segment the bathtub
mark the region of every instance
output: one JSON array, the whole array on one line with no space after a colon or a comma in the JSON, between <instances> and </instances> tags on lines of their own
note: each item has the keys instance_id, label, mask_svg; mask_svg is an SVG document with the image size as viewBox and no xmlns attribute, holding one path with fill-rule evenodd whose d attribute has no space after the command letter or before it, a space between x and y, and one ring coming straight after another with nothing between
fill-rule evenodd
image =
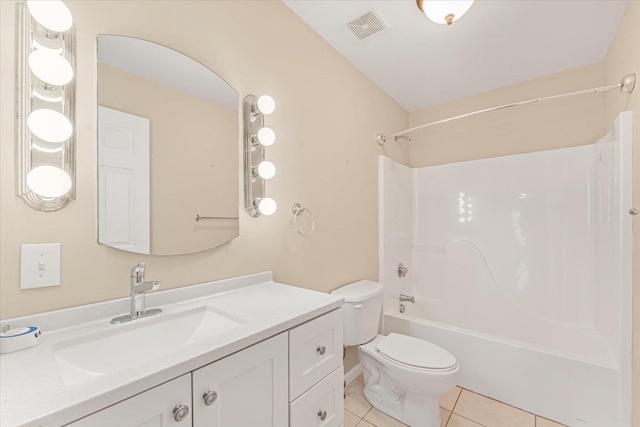
<instances>
[{"instance_id":1,"label":"bathtub","mask_svg":"<svg viewBox=\"0 0 640 427\"><path fill-rule=\"evenodd\" d=\"M606 427L623 426L610 416L619 412L619 396L610 391L618 389L618 370L612 357L606 357L607 351L597 356L585 355L580 345L603 349L608 345L595 337L581 336L582 343L574 339L575 329L546 334L550 339L546 346L542 334L537 337L537 341L508 338L428 320L425 315L425 303L417 300L415 304L404 303L405 311L401 313L398 298L388 297L385 301L383 324L384 333L396 332L427 340L447 349L456 357L461 367L459 386L572 427ZM568 334L563 346L558 346L562 333Z\"/></svg>"},{"instance_id":2,"label":"bathtub","mask_svg":"<svg viewBox=\"0 0 640 427\"><path fill-rule=\"evenodd\" d=\"M631 179L632 113L621 113L612 132L594 144L589 145L441 165L411 168L381 157L379 167L379 277L385 292L383 333L396 332L428 340L449 350L460 361L460 386L572 427L631 427L631 301L632 243L631 216L626 213L632 204ZM398 294L414 295L416 303L405 303L405 312L401 314ZM404 274L397 274L401 262L409 270Z\"/></svg>"}]
</instances>

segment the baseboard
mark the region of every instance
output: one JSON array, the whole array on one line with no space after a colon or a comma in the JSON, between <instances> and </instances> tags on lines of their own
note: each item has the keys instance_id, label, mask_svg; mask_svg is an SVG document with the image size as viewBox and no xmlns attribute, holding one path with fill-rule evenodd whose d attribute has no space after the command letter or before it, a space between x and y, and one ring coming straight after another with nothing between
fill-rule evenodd
<instances>
[{"instance_id":1,"label":"baseboard","mask_svg":"<svg viewBox=\"0 0 640 427\"><path fill-rule=\"evenodd\" d=\"M362 372L362 367L360 363L359 363L345 373L345 381L347 386L353 382L363 371Z\"/></svg>"}]
</instances>

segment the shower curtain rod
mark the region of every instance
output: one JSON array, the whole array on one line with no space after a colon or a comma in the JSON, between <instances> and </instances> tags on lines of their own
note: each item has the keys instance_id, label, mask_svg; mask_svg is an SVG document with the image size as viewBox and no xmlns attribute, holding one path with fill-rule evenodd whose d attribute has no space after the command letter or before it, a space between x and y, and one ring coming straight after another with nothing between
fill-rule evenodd
<instances>
[{"instance_id":1,"label":"shower curtain rod","mask_svg":"<svg viewBox=\"0 0 640 427\"><path fill-rule=\"evenodd\" d=\"M411 141L410 136L406 134L428 127L489 112L537 103L544 101L585 94L604 92L619 88L621 93L628 94L634 91L636 79L635 73L623 77L620 83L583 90L533 99L497 106L447 118L424 124L403 130L387 136L380 134L376 134L376 140L379 145L384 145L388 137L393 137L396 142L400 139L404 139Z\"/></svg>"}]
</instances>

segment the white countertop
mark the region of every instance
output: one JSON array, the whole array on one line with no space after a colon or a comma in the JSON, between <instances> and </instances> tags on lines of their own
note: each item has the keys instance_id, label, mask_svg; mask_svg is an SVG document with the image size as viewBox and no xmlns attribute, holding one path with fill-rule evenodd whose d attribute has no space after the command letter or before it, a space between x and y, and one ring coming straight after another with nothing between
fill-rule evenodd
<instances>
[{"instance_id":1,"label":"white countertop","mask_svg":"<svg viewBox=\"0 0 640 427\"><path fill-rule=\"evenodd\" d=\"M0 326L39 326L43 332L40 343L32 348L12 353L0 355L0 423L1 427L26 426L60 426L75 420L233 353L339 307L343 301L340 297L272 282L270 272L148 294L147 309L159 307L163 310L162 314L117 325L110 324L111 317L128 313L129 298L105 302L2 321ZM213 337L179 348L169 355L157 358L118 372L71 385L65 385L57 365L54 354L57 344L96 334L116 333L143 322L157 322L169 315L204 306L244 319L242 325Z\"/></svg>"}]
</instances>

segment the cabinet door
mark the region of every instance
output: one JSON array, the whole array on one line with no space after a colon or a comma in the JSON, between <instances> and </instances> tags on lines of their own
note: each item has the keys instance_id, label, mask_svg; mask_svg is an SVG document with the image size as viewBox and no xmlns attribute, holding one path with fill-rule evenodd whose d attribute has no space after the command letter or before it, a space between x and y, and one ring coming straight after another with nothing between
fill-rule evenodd
<instances>
[{"instance_id":1,"label":"cabinet door","mask_svg":"<svg viewBox=\"0 0 640 427\"><path fill-rule=\"evenodd\" d=\"M194 425L198 427L288 427L288 338L285 332L197 370L193 372ZM204 396L209 396L209 401L205 402Z\"/></svg>"},{"instance_id":2,"label":"cabinet door","mask_svg":"<svg viewBox=\"0 0 640 427\"><path fill-rule=\"evenodd\" d=\"M191 403L191 382L190 373L182 376L111 406L68 425L74 427L192 427ZM186 406L188 412L184 415L185 411L182 407L182 413L178 414L174 413L175 408L177 413L181 405ZM180 415L185 416L179 421Z\"/></svg>"}]
</instances>

